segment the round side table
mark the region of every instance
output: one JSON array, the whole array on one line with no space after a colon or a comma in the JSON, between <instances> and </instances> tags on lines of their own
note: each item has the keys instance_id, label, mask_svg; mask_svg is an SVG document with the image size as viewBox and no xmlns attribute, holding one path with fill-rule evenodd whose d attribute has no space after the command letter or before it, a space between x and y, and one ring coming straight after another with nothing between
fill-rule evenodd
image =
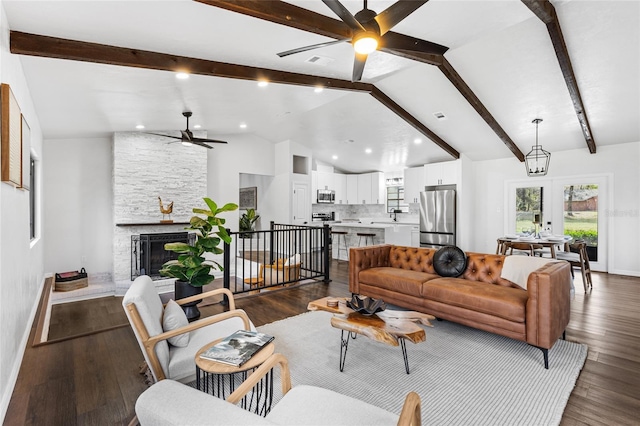
<instances>
[{"instance_id":1,"label":"round side table","mask_svg":"<svg viewBox=\"0 0 640 426\"><path fill-rule=\"evenodd\" d=\"M257 368L270 356L274 353L275 347L273 343L269 343L254 355L244 364L238 367L199 357L201 353L223 340L223 337L202 347L195 355L196 371L196 388L225 400L236 388L236 387L246 380L249 374ZM273 371L270 371L241 401L241 407L262 416L269 413L273 399Z\"/></svg>"}]
</instances>

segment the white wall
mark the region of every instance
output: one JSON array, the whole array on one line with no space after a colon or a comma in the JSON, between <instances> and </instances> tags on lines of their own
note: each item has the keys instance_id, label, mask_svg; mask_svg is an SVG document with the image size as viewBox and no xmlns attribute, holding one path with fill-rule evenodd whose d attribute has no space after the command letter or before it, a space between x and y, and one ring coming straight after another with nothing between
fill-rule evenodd
<instances>
[{"instance_id":1,"label":"white wall","mask_svg":"<svg viewBox=\"0 0 640 426\"><path fill-rule=\"evenodd\" d=\"M41 233L35 241L30 242L29 213L29 192L17 189L5 183L0 183L0 390L1 394L0 421L4 419L15 383L42 287L44 275L43 262L43 239ZM38 159L37 168L40 173L43 160L41 129L18 56L9 54L9 29L3 5L0 9L0 80L10 85L12 91L31 130L31 151ZM36 194L40 194L42 187L41 175L35 186ZM41 195L37 202L41 210ZM37 226L41 230L41 222Z\"/></svg>"},{"instance_id":2,"label":"white wall","mask_svg":"<svg viewBox=\"0 0 640 426\"><path fill-rule=\"evenodd\" d=\"M272 189L273 191L272 185L274 178L273 176L241 173L239 179L239 187L242 188L256 187L257 195L257 202L256 213L260 216L255 225L255 230L264 230L269 229L270 222L276 214L279 207L274 201L271 195ZM243 214L244 210L238 213Z\"/></svg>"},{"instance_id":3,"label":"white wall","mask_svg":"<svg viewBox=\"0 0 640 426\"><path fill-rule=\"evenodd\" d=\"M274 144L254 135L224 135L224 140L228 141L227 145L216 146L214 150L209 150L208 157L207 196L220 204L232 202L237 204L239 200L239 180L240 173L274 176ZM223 217L227 219L226 224L233 231L238 231L239 211L225 213Z\"/></svg>"},{"instance_id":4,"label":"white wall","mask_svg":"<svg viewBox=\"0 0 640 426\"><path fill-rule=\"evenodd\" d=\"M608 273L640 276L640 186L640 142L609 146L598 146L596 154L589 154L586 148L577 150L551 153L551 161L547 178L551 179L577 176L611 174L613 180L609 182L610 208L605 206L603 211L608 219ZM473 162L473 174L475 201L473 212L475 217L473 229L467 231L470 250L484 252L494 252L497 238L506 232L504 209L505 201L505 181L522 179L526 179L524 164L513 159ZM532 183L541 178L531 178Z\"/></svg>"},{"instance_id":5,"label":"white wall","mask_svg":"<svg viewBox=\"0 0 640 426\"><path fill-rule=\"evenodd\" d=\"M46 254L44 265L47 272L60 272L79 269L84 266L90 274L103 273L111 274L113 265L112 260L113 216L112 161L112 139L108 138L94 139L48 140L44 146L44 155L47 161L43 163L44 193L43 206L46 213L43 217L44 249Z\"/></svg>"}]
</instances>

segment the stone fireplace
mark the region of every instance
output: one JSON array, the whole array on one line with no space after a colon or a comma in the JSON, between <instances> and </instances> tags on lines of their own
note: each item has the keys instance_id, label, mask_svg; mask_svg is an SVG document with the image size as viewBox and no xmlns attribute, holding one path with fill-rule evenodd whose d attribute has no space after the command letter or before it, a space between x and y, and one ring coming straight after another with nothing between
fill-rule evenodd
<instances>
[{"instance_id":1,"label":"stone fireplace","mask_svg":"<svg viewBox=\"0 0 640 426\"><path fill-rule=\"evenodd\" d=\"M177 242L181 242L193 245L195 242L195 234L186 232L169 232L167 233L158 233L134 235L131 236L131 281L142 275L148 275L154 280L163 279L159 271L164 263L178 258L178 254L164 249L165 243Z\"/></svg>"},{"instance_id":2,"label":"stone fireplace","mask_svg":"<svg viewBox=\"0 0 640 426\"><path fill-rule=\"evenodd\" d=\"M132 236L186 233L193 207L204 207L203 198L207 196L207 149L196 146L186 147L178 143L169 143L170 139L138 132L114 133L113 154L114 227L113 240L113 275L116 286L116 294L123 294L129 287L133 279ZM166 205L173 201L172 223L161 223L163 216L160 210L158 196ZM168 286L173 283L173 279L163 279L159 277L155 282L157 287ZM206 132L193 132L199 137L206 137ZM144 266L146 273L149 266Z\"/></svg>"}]
</instances>

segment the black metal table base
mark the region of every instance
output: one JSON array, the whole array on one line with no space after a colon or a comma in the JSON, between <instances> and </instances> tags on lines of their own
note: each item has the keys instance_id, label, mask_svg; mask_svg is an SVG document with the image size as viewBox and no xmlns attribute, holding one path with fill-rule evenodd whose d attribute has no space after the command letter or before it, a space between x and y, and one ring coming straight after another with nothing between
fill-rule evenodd
<instances>
[{"instance_id":1,"label":"black metal table base","mask_svg":"<svg viewBox=\"0 0 640 426\"><path fill-rule=\"evenodd\" d=\"M356 333L343 330L341 330L340 360L339 361L340 371L342 372L344 368L349 341L351 339L356 339ZM409 374L410 373L407 353L406 346L406 342L404 338L399 338L399 342L402 352L405 368L406 373ZM345 332L346 334L346 340L345 337Z\"/></svg>"},{"instance_id":2,"label":"black metal table base","mask_svg":"<svg viewBox=\"0 0 640 426\"><path fill-rule=\"evenodd\" d=\"M236 373L224 374L209 373L196 366L196 388L204 392L225 400L238 386L246 380L249 374L255 370L255 368ZM240 406L244 409L264 417L270 412L273 400L273 372L272 370L267 373L241 401Z\"/></svg>"}]
</instances>

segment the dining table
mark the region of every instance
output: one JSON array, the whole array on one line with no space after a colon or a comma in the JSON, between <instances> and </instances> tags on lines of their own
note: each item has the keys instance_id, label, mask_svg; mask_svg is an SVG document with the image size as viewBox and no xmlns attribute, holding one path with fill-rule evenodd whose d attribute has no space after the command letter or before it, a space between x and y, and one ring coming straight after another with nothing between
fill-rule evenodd
<instances>
[{"instance_id":1,"label":"dining table","mask_svg":"<svg viewBox=\"0 0 640 426\"><path fill-rule=\"evenodd\" d=\"M549 248L550 252L551 258L556 259L556 247L563 247L573 240L570 236L537 237L533 238L524 236L514 237L509 237L505 236L497 239L497 247L496 254L501 254L505 255L509 247L509 243L522 243L536 245L532 248L537 248L541 246L543 248Z\"/></svg>"}]
</instances>

